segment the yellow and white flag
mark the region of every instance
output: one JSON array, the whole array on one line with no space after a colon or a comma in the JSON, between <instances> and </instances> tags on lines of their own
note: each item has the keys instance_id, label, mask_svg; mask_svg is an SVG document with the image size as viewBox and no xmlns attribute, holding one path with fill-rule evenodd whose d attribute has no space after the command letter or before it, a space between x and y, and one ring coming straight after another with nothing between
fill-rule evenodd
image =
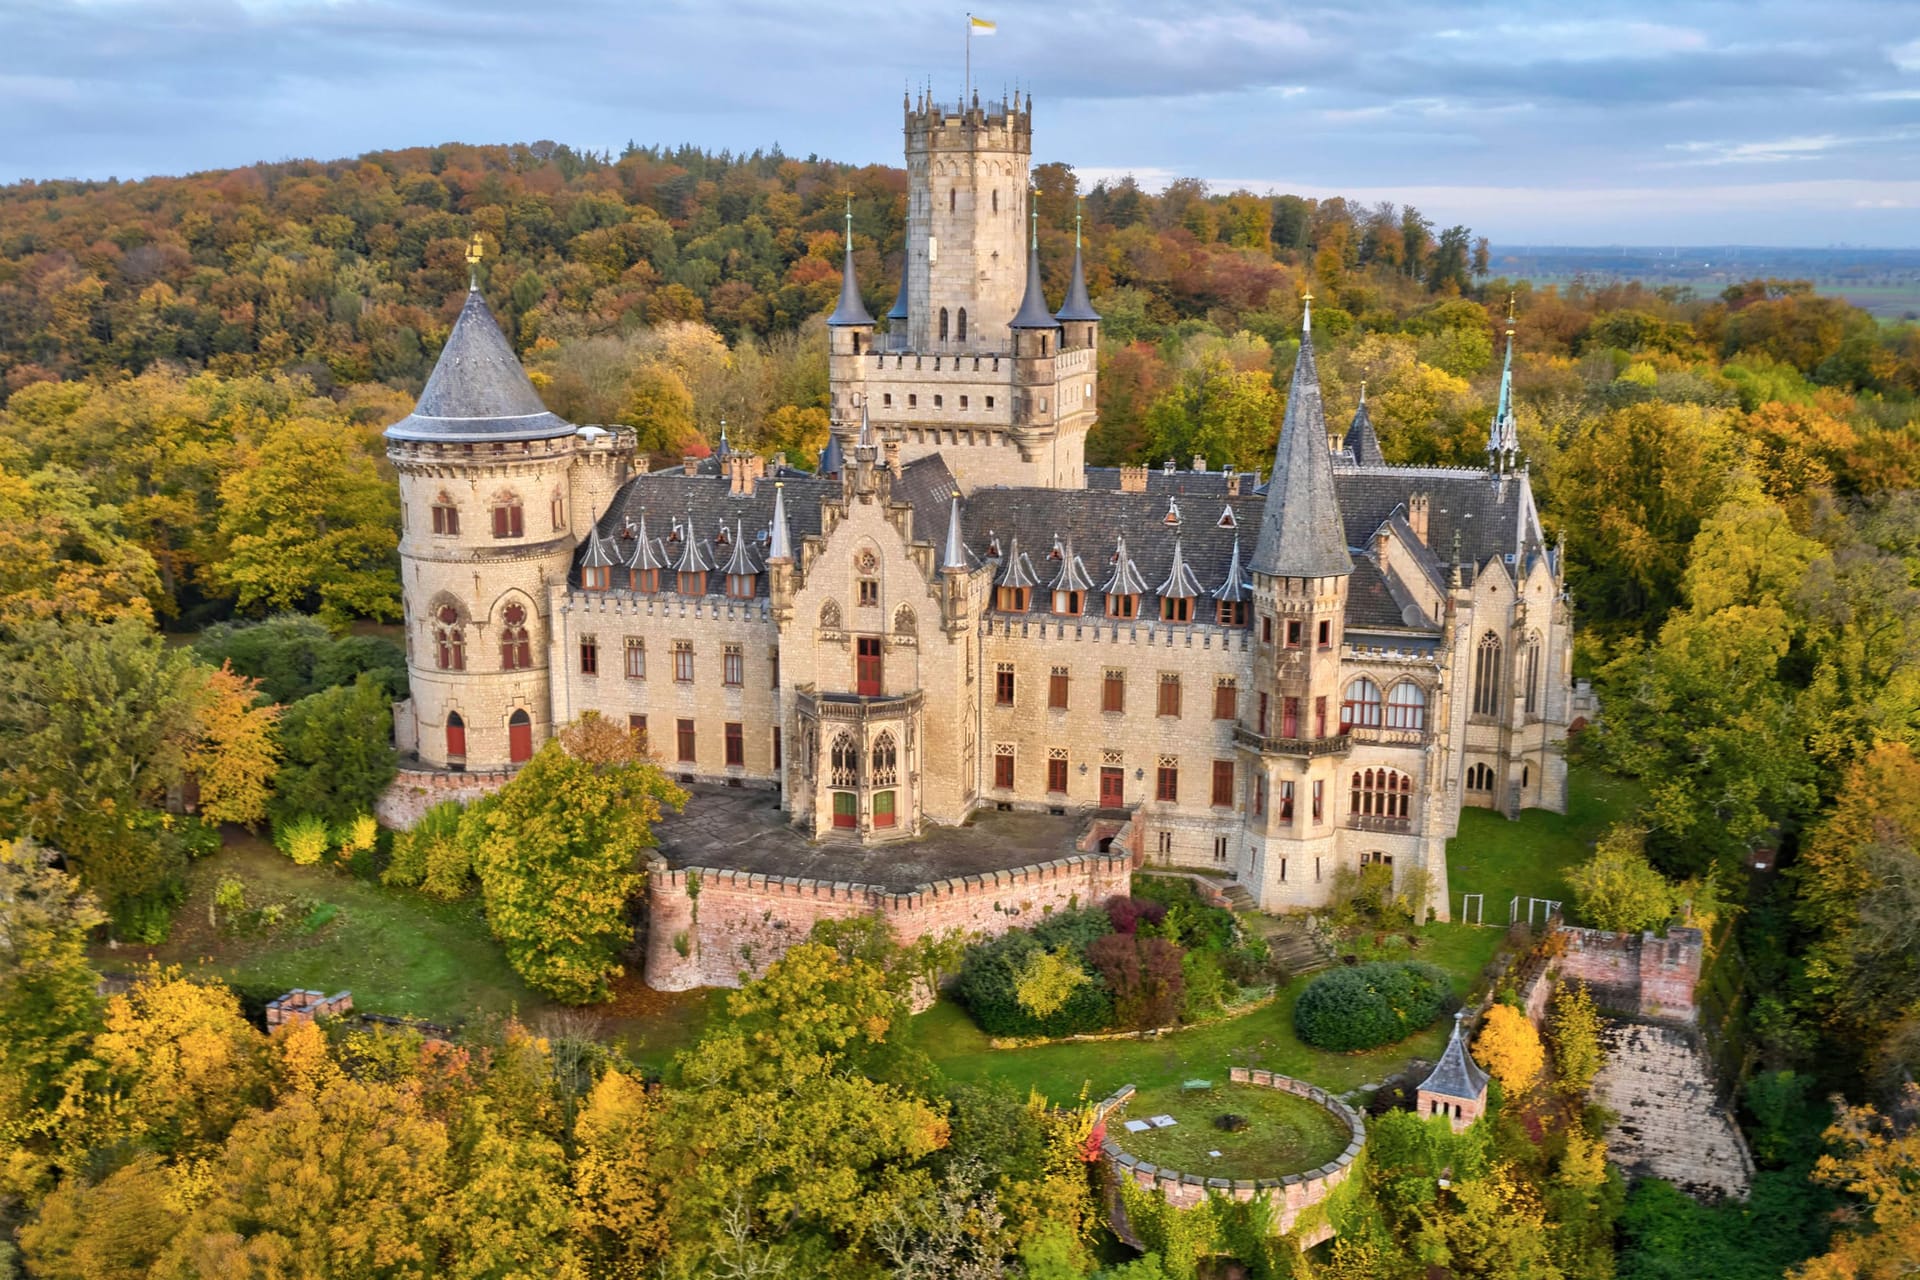
<instances>
[{"instance_id":1,"label":"yellow and white flag","mask_svg":"<svg viewBox=\"0 0 1920 1280\"><path fill-rule=\"evenodd\" d=\"M997 23L969 14L969 30L971 35L978 36L992 36L997 30Z\"/></svg>"}]
</instances>

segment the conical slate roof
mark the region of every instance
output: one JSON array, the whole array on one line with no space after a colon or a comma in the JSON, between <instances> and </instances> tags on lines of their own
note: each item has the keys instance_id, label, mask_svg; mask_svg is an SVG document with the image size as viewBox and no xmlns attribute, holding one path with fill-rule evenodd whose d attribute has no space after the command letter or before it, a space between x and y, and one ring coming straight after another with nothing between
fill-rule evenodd
<instances>
[{"instance_id":1,"label":"conical slate roof","mask_svg":"<svg viewBox=\"0 0 1920 1280\"><path fill-rule=\"evenodd\" d=\"M1167 579L1157 589L1156 594L1163 598L1196 598L1201 592L1201 586L1192 569L1187 565L1182 549L1180 540L1176 535L1171 565Z\"/></svg>"},{"instance_id":2,"label":"conical slate roof","mask_svg":"<svg viewBox=\"0 0 1920 1280\"><path fill-rule=\"evenodd\" d=\"M546 409L478 290L471 290L412 413L384 431L388 440L466 443L544 440L573 434L577 428Z\"/></svg>"},{"instance_id":3,"label":"conical slate roof","mask_svg":"<svg viewBox=\"0 0 1920 1280\"><path fill-rule=\"evenodd\" d=\"M1308 312L1303 324L1302 340L1278 442L1259 535L1250 568L1253 572L1279 577L1317 578L1348 575L1353 568L1338 504Z\"/></svg>"},{"instance_id":4,"label":"conical slate roof","mask_svg":"<svg viewBox=\"0 0 1920 1280\"><path fill-rule=\"evenodd\" d=\"M1031 562L1019 549L1017 534L1011 541L1001 574L997 581L997 586L1013 588L1028 588L1036 585L1036 579Z\"/></svg>"},{"instance_id":5,"label":"conical slate roof","mask_svg":"<svg viewBox=\"0 0 1920 1280\"><path fill-rule=\"evenodd\" d=\"M1056 319L1063 322L1097 322L1102 318L1092 307L1086 288L1081 248L1076 239L1071 279L1063 305L1055 314Z\"/></svg>"},{"instance_id":6,"label":"conical slate roof","mask_svg":"<svg viewBox=\"0 0 1920 1280\"><path fill-rule=\"evenodd\" d=\"M755 575L760 571L751 554L747 540L743 537L743 522L736 520L732 553L723 571L727 576L748 577Z\"/></svg>"},{"instance_id":7,"label":"conical slate roof","mask_svg":"<svg viewBox=\"0 0 1920 1280\"><path fill-rule=\"evenodd\" d=\"M844 256L842 288L836 308L826 322L830 327L861 326L872 326L874 322L864 306L856 276L851 230L851 215L849 214Z\"/></svg>"},{"instance_id":8,"label":"conical slate roof","mask_svg":"<svg viewBox=\"0 0 1920 1280\"><path fill-rule=\"evenodd\" d=\"M830 432L829 439L820 456L818 473L823 476L840 474L844 469L844 456L838 435Z\"/></svg>"},{"instance_id":9,"label":"conical slate roof","mask_svg":"<svg viewBox=\"0 0 1920 1280\"><path fill-rule=\"evenodd\" d=\"M1051 591L1086 591L1092 589L1092 582L1083 561L1075 552L1071 537L1066 542L1062 551L1060 568L1050 586Z\"/></svg>"},{"instance_id":10,"label":"conical slate roof","mask_svg":"<svg viewBox=\"0 0 1920 1280\"><path fill-rule=\"evenodd\" d=\"M1357 466L1384 466L1385 460L1367 408L1363 386L1360 400L1344 441L1344 446Z\"/></svg>"},{"instance_id":11,"label":"conical slate roof","mask_svg":"<svg viewBox=\"0 0 1920 1280\"><path fill-rule=\"evenodd\" d=\"M904 262L898 295L885 317L891 322L905 322L909 317L908 280Z\"/></svg>"},{"instance_id":12,"label":"conical slate roof","mask_svg":"<svg viewBox=\"0 0 1920 1280\"><path fill-rule=\"evenodd\" d=\"M1038 252L1036 238L1030 250L1026 291L1019 309L1009 326L1016 329L1058 329L1058 323L1047 309Z\"/></svg>"},{"instance_id":13,"label":"conical slate roof","mask_svg":"<svg viewBox=\"0 0 1920 1280\"><path fill-rule=\"evenodd\" d=\"M641 572L665 568L668 562L661 550L648 537L644 512L642 512L635 538L635 547L627 562L627 568Z\"/></svg>"},{"instance_id":14,"label":"conical slate roof","mask_svg":"<svg viewBox=\"0 0 1920 1280\"><path fill-rule=\"evenodd\" d=\"M1242 565L1240 539L1236 536L1233 543L1231 559L1225 579L1221 586L1211 593L1214 599L1227 602L1236 602L1251 597L1251 584L1246 579Z\"/></svg>"},{"instance_id":15,"label":"conical slate roof","mask_svg":"<svg viewBox=\"0 0 1920 1280\"><path fill-rule=\"evenodd\" d=\"M680 557L674 567L679 573L697 573L709 571L712 567L700 547L700 541L690 511L689 516L682 532L682 547Z\"/></svg>"},{"instance_id":16,"label":"conical slate roof","mask_svg":"<svg viewBox=\"0 0 1920 1280\"><path fill-rule=\"evenodd\" d=\"M590 533L587 547L581 561L581 566L594 568L611 567L618 562L612 551L610 540L601 538L598 519L590 527Z\"/></svg>"},{"instance_id":17,"label":"conical slate roof","mask_svg":"<svg viewBox=\"0 0 1920 1280\"><path fill-rule=\"evenodd\" d=\"M1127 551L1124 535L1117 540L1113 571L1101 590L1107 595L1136 595L1144 593L1146 589L1145 582Z\"/></svg>"},{"instance_id":18,"label":"conical slate roof","mask_svg":"<svg viewBox=\"0 0 1920 1280\"><path fill-rule=\"evenodd\" d=\"M792 541L784 501L784 485L776 482L774 511L771 520L769 561L793 559Z\"/></svg>"},{"instance_id":19,"label":"conical slate roof","mask_svg":"<svg viewBox=\"0 0 1920 1280\"><path fill-rule=\"evenodd\" d=\"M1463 1039L1464 1014L1456 1013L1452 1035L1439 1063L1419 1089L1453 1099L1476 1101L1480 1099L1488 1082L1488 1074L1472 1058Z\"/></svg>"},{"instance_id":20,"label":"conical slate roof","mask_svg":"<svg viewBox=\"0 0 1920 1280\"><path fill-rule=\"evenodd\" d=\"M965 572L968 567L968 556L962 535L960 508L960 494L956 491L953 495L951 504L948 530L941 565L943 571Z\"/></svg>"}]
</instances>

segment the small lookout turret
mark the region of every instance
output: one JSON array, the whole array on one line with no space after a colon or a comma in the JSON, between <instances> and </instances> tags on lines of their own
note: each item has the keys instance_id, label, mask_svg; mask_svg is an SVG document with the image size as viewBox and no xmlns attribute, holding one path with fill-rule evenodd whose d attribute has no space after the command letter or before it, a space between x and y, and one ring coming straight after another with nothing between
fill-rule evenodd
<instances>
[{"instance_id":1,"label":"small lookout turret","mask_svg":"<svg viewBox=\"0 0 1920 1280\"><path fill-rule=\"evenodd\" d=\"M1489 1075L1472 1058L1464 1037L1464 1012L1455 1014L1455 1024L1447 1046L1437 1066L1417 1090L1416 1109L1421 1116L1447 1115L1455 1133L1462 1132L1485 1113Z\"/></svg>"}]
</instances>

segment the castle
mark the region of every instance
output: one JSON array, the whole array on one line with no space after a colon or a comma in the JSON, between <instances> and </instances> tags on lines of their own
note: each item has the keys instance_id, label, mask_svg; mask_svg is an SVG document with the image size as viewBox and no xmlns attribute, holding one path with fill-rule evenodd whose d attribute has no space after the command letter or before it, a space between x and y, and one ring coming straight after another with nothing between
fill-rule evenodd
<instances>
[{"instance_id":1,"label":"castle","mask_svg":"<svg viewBox=\"0 0 1920 1280\"><path fill-rule=\"evenodd\" d=\"M1211 466L1086 468L1084 443L1096 417L1100 317L1089 300L1078 247L1063 306L1048 308L1027 200L1032 100L948 107L923 96L905 107L909 243L899 293L883 332L862 303L849 242L840 302L829 320L832 438L811 475L734 450L652 472L626 430L568 424L543 407L475 287L413 412L385 433L401 487L403 583L412 697L397 707L397 738L426 771L497 771L523 761L557 728L591 711L641 730L664 769L689 781L772 790L797 835L883 869L931 834L1004 809L1121 815L1144 862L1227 873L1267 911L1324 905L1340 868L1390 865L1396 886L1448 917L1445 847L1463 806L1565 808L1564 738L1576 712L1561 555L1545 541L1513 427L1511 337L1484 469L1387 465L1364 406L1338 435L1324 421L1309 308L1270 477Z\"/></svg>"}]
</instances>

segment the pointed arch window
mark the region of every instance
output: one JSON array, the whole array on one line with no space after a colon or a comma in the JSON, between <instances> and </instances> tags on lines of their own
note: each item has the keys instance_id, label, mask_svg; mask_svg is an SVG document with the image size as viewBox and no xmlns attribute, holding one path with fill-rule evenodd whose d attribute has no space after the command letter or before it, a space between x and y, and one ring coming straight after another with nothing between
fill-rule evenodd
<instances>
[{"instance_id":1,"label":"pointed arch window","mask_svg":"<svg viewBox=\"0 0 1920 1280\"><path fill-rule=\"evenodd\" d=\"M843 732L835 738L830 748L830 785L837 788L851 788L858 785L859 762L859 750L851 734Z\"/></svg>"},{"instance_id":2,"label":"pointed arch window","mask_svg":"<svg viewBox=\"0 0 1920 1280\"><path fill-rule=\"evenodd\" d=\"M1362 677L1351 682L1347 687L1342 707L1342 730L1357 727L1378 728L1382 722L1382 703L1381 692L1377 684L1368 678Z\"/></svg>"},{"instance_id":3,"label":"pointed arch window","mask_svg":"<svg viewBox=\"0 0 1920 1280\"><path fill-rule=\"evenodd\" d=\"M1388 694L1385 724L1389 729L1423 730L1426 705L1426 696L1424 690L1412 680L1403 680L1393 685Z\"/></svg>"},{"instance_id":4,"label":"pointed arch window","mask_svg":"<svg viewBox=\"0 0 1920 1280\"><path fill-rule=\"evenodd\" d=\"M520 498L514 494L507 494L497 499L492 509L492 535L496 538L518 538L524 536L524 512Z\"/></svg>"},{"instance_id":5,"label":"pointed arch window","mask_svg":"<svg viewBox=\"0 0 1920 1280\"><path fill-rule=\"evenodd\" d=\"M466 754L466 741L464 720L457 711L448 710L445 725L447 756L450 763L464 761Z\"/></svg>"},{"instance_id":6,"label":"pointed arch window","mask_svg":"<svg viewBox=\"0 0 1920 1280\"><path fill-rule=\"evenodd\" d=\"M968 333L967 314L966 309L962 307L957 310L956 340L963 342L967 340Z\"/></svg>"},{"instance_id":7,"label":"pointed arch window","mask_svg":"<svg viewBox=\"0 0 1920 1280\"><path fill-rule=\"evenodd\" d=\"M1472 702L1472 714L1483 716L1498 715L1500 697L1502 645L1497 635L1490 631L1483 636L1476 650Z\"/></svg>"},{"instance_id":8,"label":"pointed arch window","mask_svg":"<svg viewBox=\"0 0 1920 1280\"><path fill-rule=\"evenodd\" d=\"M460 623L458 611L452 604L443 604L435 612L435 647L437 667L442 670L465 671L464 633Z\"/></svg>"},{"instance_id":9,"label":"pointed arch window","mask_svg":"<svg viewBox=\"0 0 1920 1280\"><path fill-rule=\"evenodd\" d=\"M938 339L943 342L948 341L950 319L948 309L943 307L939 310L938 325Z\"/></svg>"},{"instance_id":10,"label":"pointed arch window","mask_svg":"<svg viewBox=\"0 0 1920 1280\"><path fill-rule=\"evenodd\" d=\"M1404 819L1410 818L1412 785L1410 776L1391 769L1371 769L1355 770L1351 776L1350 811L1353 816Z\"/></svg>"},{"instance_id":11,"label":"pointed arch window","mask_svg":"<svg viewBox=\"0 0 1920 1280\"><path fill-rule=\"evenodd\" d=\"M1539 696L1540 641L1537 634L1530 638L1525 652L1524 685L1524 711L1529 717L1538 714Z\"/></svg>"},{"instance_id":12,"label":"pointed arch window","mask_svg":"<svg viewBox=\"0 0 1920 1280\"><path fill-rule=\"evenodd\" d=\"M513 603L506 606L502 616L503 625L500 638L501 664L504 670L523 670L532 668L530 635L528 630L526 609L521 604Z\"/></svg>"},{"instance_id":13,"label":"pointed arch window","mask_svg":"<svg viewBox=\"0 0 1920 1280\"><path fill-rule=\"evenodd\" d=\"M891 732L884 731L876 738L872 753L870 783L877 787L894 785L897 779L897 745Z\"/></svg>"},{"instance_id":14,"label":"pointed arch window","mask_svg":"<svg viewBox=\"0 0 1920 1280\"><path fill-rule=\"evenodd\" d=\"M452 497L442 490L436 497L432 505L432 530L437 535L459 535L459 510Z\"/></svg>"}]
</instances>

